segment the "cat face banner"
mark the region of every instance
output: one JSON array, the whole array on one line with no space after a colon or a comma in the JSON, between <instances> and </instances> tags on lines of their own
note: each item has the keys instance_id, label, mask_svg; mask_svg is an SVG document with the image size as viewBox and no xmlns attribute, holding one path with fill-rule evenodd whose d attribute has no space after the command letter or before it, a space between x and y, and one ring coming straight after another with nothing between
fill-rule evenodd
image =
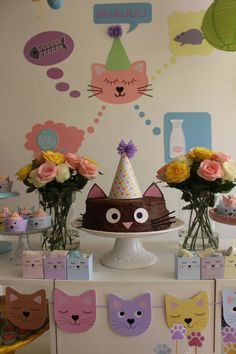
<instances>
[{"instance_id":1,"label":"cat face banner","mask_svg":"<svg viewBox=\"0 0 236 354\"><path fill-rule=\"evenodd\" d=\"M113 331L120 335L125 336L135 336L139 335L143 333L149 328L151 321L151 295L148 293L142 294L144 295L139 296L132 300L127 300L111 293L108 298L109 316L109 322L111 327Z\"/></svg>"},{"instance_id":2,"label":"cat face banner","mask_svg":"<svg viewBox=\"0 0 236 354\"><path fill-rule=\"evenodd\" d=\"M209 312L208 307L208 297L206 292L201 292L191 299L187 299L181 300L173 296L169 295L165 295L166 316L167 324L170 329L173 325L177 324L181 324L186 330L186 335L193 331L200 331L204 329L208 323Z\"/></svg>"},{"instance_id":3,"label":"cat face banner","mask_svg":"<svg viewBox=\"0 0 236 354\"><path fill-rule=\"evenodd\" d=\"M58 289L54 289L54 317L58 327L64 332L73 333L81 333L86 331L90 329L94 324L96 320L96 294L94 290L90 290L78 296L69 295Z\"/></svg>"},{"instance_id":4,"label":"cat face banner","mask_svg":"<svg viewBox=\"0 0 236 354\"><path fill-rule=\"evenodd\" d=\"M21 294L8 286L6 289L6 308L7 318L15 325L23 329L30 329L34 330L39 328L43 326L46 321L47 317L47 313L46 294L44 288L32 294Z\"/></svg>"},{"instance_id":5,"label":"cat face banner","mask_svg":"<svg viewBox=\"0 0 236 354\"><path fill-rule=\"evenodd\" d=\"M228 326L232 328L236 329L236 291L229 289L224 289L222 290L223 304L223 317L226 324Z\"/></svg>"}]
</instances>

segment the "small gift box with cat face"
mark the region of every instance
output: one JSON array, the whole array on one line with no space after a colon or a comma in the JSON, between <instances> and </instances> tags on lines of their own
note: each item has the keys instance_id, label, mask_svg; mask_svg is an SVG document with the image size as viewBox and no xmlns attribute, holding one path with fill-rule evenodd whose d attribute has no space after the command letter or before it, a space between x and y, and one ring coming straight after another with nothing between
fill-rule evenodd
<instances>
[{"instance_id":1,"label":"small gift box with cat face","mask_svg":"<svg viewBox=\"0 0 236 354\"><path fill-rule=\"evenodd\" d=\"M72 280L87 280L91 279L91 275L93 271L93 256L91 252L70 251L67 258L67 279Z\"/></svg>"},{"instance_id":2,"label":"small gift box with cat face","mask_svg":"<svg viewBox=\"0 0 236 354\"><path fill-rule=\"evenodd\" d=\"M65 280L67 276L66 265L66 263L68 251L62 251L58 250L57 252L56 250L51 252L44 257L43 256L44 269L44 273L45 279L58 279Z\"/></svg>"},{"instance_id":3,"label":"small gift box with cat face","mask_svg":"<svg viewBox=\"0 0 236 354\"><path fill-rule=\"evenodd\" d=\"M177 279L186 280L199 280L200 278L200 259L195 252L191 252L186 250L181 250L181 252L177 255L176 256L175 262L176 272L176 277Z\"/></svg>"},{"instance_id":4,"label":"small gift box with cat face","mask_svg":"<svg viewBox=\"0 0 236 354\"><path fill-rule=\"evenodd\" d=\"M40 251L24 251L22 255L22 264L23 278L27 278L42 279L44 278L44 276L43 257L45 256L46 252Z\"/></svg>"},{"instance_id":5,"label":"small gift box with cat face","mask_svg":"<svg viewBox=\"0 0 236 354\"><path fill-rule=\"evenodd\" d=\"M201 258L201 279L223 279L224 277L224 258L222 254L217 254L219 255L213 255L209 257L207 257Z\"/></svg>"}]
</instances>

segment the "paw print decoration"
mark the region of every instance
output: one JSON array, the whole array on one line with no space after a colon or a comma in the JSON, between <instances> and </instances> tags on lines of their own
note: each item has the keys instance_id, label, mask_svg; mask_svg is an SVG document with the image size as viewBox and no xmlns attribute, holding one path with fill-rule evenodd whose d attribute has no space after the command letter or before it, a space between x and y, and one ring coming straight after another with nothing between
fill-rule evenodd
<instances>
[{"instance_id":1,"label":"paw print decoration","mask_svg":"<svg viewBox=\"0 0 236 354\"><path fill-rule=\"evenodd\" d=\"M158 345L154 348L153 352L156 354L171 354L172 352L170 348L165 344L156 344Z\"/></svg>"}]
</instances>

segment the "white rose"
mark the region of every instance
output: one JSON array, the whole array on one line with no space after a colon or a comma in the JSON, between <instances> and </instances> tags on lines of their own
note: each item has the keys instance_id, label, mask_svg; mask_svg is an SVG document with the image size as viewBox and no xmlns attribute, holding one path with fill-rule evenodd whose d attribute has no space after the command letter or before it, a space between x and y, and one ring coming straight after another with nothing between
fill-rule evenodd
<instances>
[{"instance_id":1,"label":"white rose","mask_svg":"<svg viewBox=\"0 0 236 354\"><path fill-rule=\"evenodd\" d=\"M232 161L225 161L222 166L223 172L224 172L223 179L229 181L233 182L236 178L236 164Z\"/></svg>"},{"instance_id":2,"label":"white rose","mask_svg":"<svg viewBox=\"0 0 236 354\"><path fill-rule=\"evenodd\" d=\"M56 181L60 183L63 183L70 178L70 171L68 165L64 163L61 164L57 166L57 170Z\"/></svg>"},{"instance_id":3,"label":"white rose","mask_svg":"<svg viewBox=\"0 0 236 354\"><path fill-rule=\"evenodd\" d=\"M35 170L32 170L29 176L28 181L32 184L37 188L41 188L41 187L45 186L46 183L44 183L40 181L39 180L37 177L37 169L33 169Z\"/></svg>"}]
</instances>

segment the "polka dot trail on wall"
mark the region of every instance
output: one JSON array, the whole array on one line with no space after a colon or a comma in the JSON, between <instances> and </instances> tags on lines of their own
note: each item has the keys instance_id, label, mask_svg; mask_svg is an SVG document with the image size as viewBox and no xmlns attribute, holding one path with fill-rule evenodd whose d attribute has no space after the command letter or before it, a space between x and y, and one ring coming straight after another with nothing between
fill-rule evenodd
<instances>
[{"instance_id":1,"label":"polka dot trail on wall","mask_svg":"<svg viewBox=\"0 0 236 354\"><path fill-rule=\"evenodd\" d=\"M106 108L106 107L104 104L102 107L101 105L100 111L97 112L97 116L94 118L94 122L95 124L99 124L100 122L100 118L102 118L104 114L103 110L104 112ZM92 126L91 126L87 128L87 133L89 134L93 134L95 130Z\"/></svg>"},{"instance_id":2,"label":"polka dot trail on wall","mask_svg":"<svg viewBox=\"0 0 236 354\"><path fill-rule=\"evenodd\" d=\"M64 75L64 73L62 69L53 67L47 70L47 76L51 79L56 80L61 79ZM65 92L69 90L70 89L70 85L66 82L58 82L55 86L56 90L60 92ZM73 90L69 92L69 96L72 98L79 98L81 94L80 91L76 90Z\"/></svg>"},{"instance_id":3,"label":"polka dot trail on wall","mask_svg":"<svg viewBox=\"0 0 236 354\"><path fill-rule=\"evenodd\" d=\"M138 113L138 117L144 120L144 124L147 126L151 126L152 125L152 121L148 118L146 118L146 116L145 112L144 112L140 110L140 106L136 104L135 106L134 104L134 108L136 111L140 111ZM158 127L154 127L153 129L152 127L152 131L153 135L160 135L161 131L162 130Z\"/></svg>"},{"instance_id":4,"label":"polka dot trail on wall","mask_svg":"<svg viewBox=\"0 0 236 354\"><path fill-rule=\"evenodd\" d=\"M163 71L167 70L169 68L170 64L175 64L177 62L177 58L175 56L171 56L169 59L169 63L166 63L162 65L162 68L158 68L155 70L155 74L153 74L150 76L150 80L153 81L157 78L155 77L158 76L163 73Z\"/></svg>"}]
</instances>

